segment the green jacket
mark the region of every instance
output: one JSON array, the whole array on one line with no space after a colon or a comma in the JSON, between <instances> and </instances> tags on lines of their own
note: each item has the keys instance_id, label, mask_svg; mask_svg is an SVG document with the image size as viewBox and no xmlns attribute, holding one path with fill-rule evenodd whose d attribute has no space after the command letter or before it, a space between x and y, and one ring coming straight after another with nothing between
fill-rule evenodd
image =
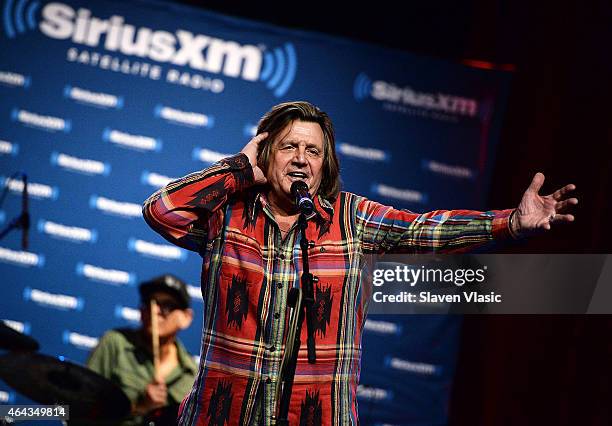
<instances>
[{"instance_id":1,"label":"green jacket","mask_svg":"<svg viewBox=\"0 0 612 426\"><path fill-rule=\"evenodd\" d=\"M135 329L115 329L107 332L100 340L98 345L90 355L87 364L90 369L119 385L129 399L134 405L144 394L145 387L153 380L154 375L153 358L143 338L141 330ZM177 338L176 342L179 365L165 378L168 391L168 405L178 405L192 388L197 368L191 356ZM128 425L142 424L142 417L130 417L119 424L127 426Z\"/></svg>"}]
</instances>

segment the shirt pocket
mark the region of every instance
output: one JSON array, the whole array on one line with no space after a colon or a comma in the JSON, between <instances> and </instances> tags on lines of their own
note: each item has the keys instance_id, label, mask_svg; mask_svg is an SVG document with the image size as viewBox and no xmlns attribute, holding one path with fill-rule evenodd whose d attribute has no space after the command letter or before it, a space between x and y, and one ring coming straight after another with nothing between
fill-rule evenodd
<instances>
[{"instance_id":1,"label":"shirt pocket","mask_svg":"<svg viewBox=\"0 0 612 426\"><path fill-rule=\"evenodd\" d=\"M225 238L222 254L219 278L219 308L216 327L218 332L232 336L239 336L246 339L254 339L259 320L257 316L259 302L261 294L264 274L262 252L260 244L253 238L236 231L228 231Z\"/></svg>"}]
</instances>

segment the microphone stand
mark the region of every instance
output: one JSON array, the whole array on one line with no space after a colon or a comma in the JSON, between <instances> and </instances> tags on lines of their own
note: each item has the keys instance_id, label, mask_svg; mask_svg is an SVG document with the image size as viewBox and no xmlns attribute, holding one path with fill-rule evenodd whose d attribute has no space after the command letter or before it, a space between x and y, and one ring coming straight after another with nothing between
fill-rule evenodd
<instances>
[{"instance_id":1,"label":"microphone stand","mask_svg":"<svg viewBox=\"0 0 612 426\"><path fill-rule=\"evenodd\" d=\"M289 426L288 416L292 390L300 345L300 337L304 318L306 318L308 336L307 340L308 362L312 364L316 363L316 349L314 337L314 314L313 310L314 300L314 285L319 279L309 272L308 249L313 247L314 243L307 240L306 235L307 221L304 213L300 213L298 224L301 235L300 246L301 250L303 270L301 278L301 288L292 288L289 293L288 304L291 308L290 321L285 348L285 352L280 369L281 373L279 385L276 390L278 398L280 392L279 412L278 417L272 419L275 425L284 426Z\"/></svg>"}]
</instances>

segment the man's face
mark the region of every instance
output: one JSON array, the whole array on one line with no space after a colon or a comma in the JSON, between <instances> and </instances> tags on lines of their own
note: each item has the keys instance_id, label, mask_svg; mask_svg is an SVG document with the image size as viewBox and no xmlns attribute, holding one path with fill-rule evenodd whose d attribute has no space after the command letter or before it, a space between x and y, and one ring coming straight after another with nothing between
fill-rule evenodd
<instances>
[{"instance_id":1,"label":"man's face","mask_svg":"<svg viewBox=\"0 0 612 426\"><path fill-rule=\"evenodd\" d=\"M152 293L150 299L156 300L158 307L158 315L157 315L159 335L161 338L168 337L175 335L182 329L186 316L189 317L190 313L190 309L182 309L174 296L162 291L157 291ZM148 301L141 307L141 314L143 326L148 334L151 335L151 319L150 302Z\"/></svg>"},{"instance_id":2,"label":"man's face","mask_svg":"<svg viewBox=\"0 0 612 426\"><path fill-rule=\"evenodd\" d=\"M322 172L324 148L324 137L321 127L316 123L295 120L287 125L273 142L271 155L266 177L276 197L291 199L290 187L294 181L301 180L308 184L310 195L315 196L322 181Z\"/></svg>"}]
</instances>

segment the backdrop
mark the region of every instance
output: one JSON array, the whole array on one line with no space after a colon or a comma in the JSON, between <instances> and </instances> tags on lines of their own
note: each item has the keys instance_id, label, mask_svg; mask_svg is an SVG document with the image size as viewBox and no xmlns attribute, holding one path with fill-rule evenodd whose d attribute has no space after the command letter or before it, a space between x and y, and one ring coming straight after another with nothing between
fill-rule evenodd
<instances>
[{"instance_id":1,"label":"backdrop","mask_svg":"<svg viewBox=\"0 0 612 426\"><path fill-rule=\"evenodd\" d=\"M508 76L322 35L294 31L160 2L3 0L0 71L0 168L2 187L9 192L0 209L0 227L4 227L21 212L22 174L28 174L32 226L27 251L22 249L20 232L14 231L0 242L0 271L2 278L0 317L8 324L40 341L42 354L61 355L80 364L108 328L139 325L137 283L169 271L188 281L196 314L194 325L180 336L189 350L198 357L202 307L199 285L200 256L170 245L147 227L141 216L141 202L163 184L239 151L254 133L258 119L273 105L286 100L308 99L330 114L335 123L344 189L398 207L420 212L436 208L484 208L500 120L508 86ZM361 383L359 390L360 418L366 424L445 424L461 324L456 317L370 317L365 325ZM0 402L23 403L28 400L0 382Z\"/></svg>"}]
</instances>

